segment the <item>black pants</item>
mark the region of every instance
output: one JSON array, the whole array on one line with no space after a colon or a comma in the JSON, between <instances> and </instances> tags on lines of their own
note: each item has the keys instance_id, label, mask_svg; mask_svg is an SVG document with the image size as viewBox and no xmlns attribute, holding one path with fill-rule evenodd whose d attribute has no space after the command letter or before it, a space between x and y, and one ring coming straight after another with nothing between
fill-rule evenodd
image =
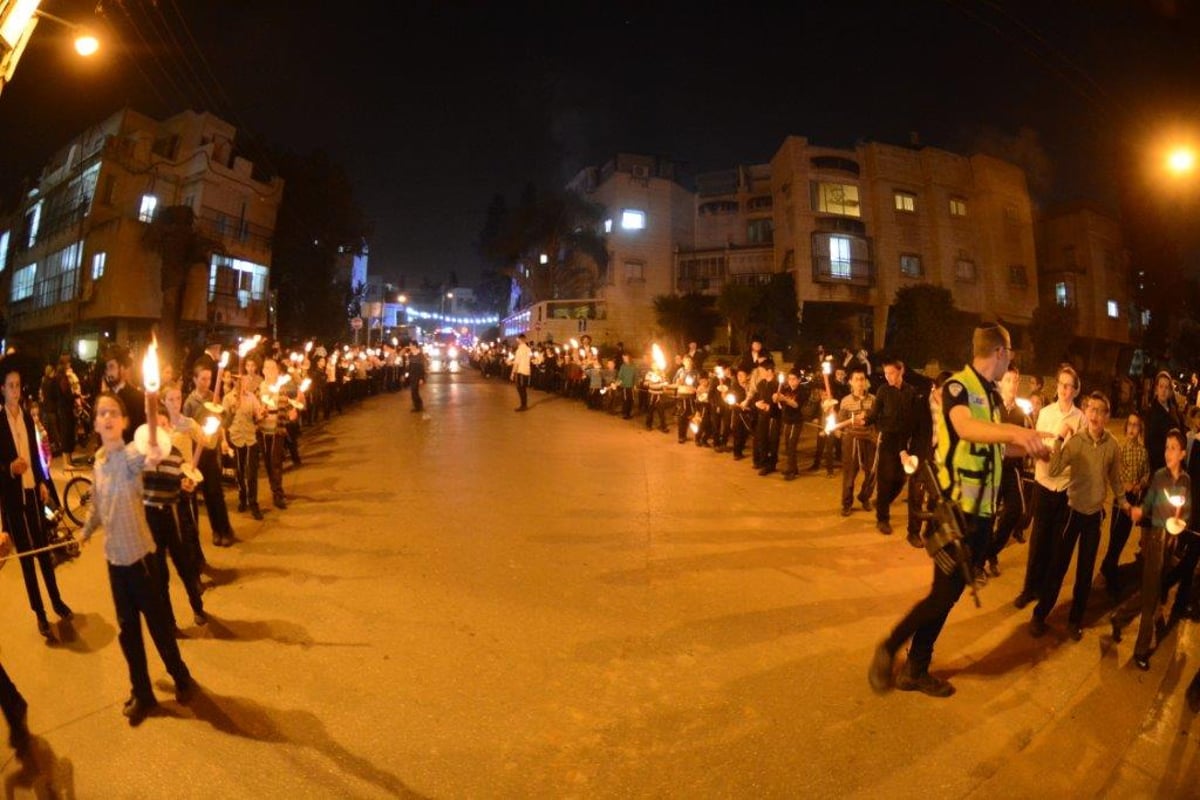
<instances>
[{"instance_id":1,"label":"black pants","mask_svg":"<svg viewBox=\"0 0 1200 800\"><path fill-rule=\"evenodd\" d=\"M421 388L424 382L423 378L416 378L410 381L410 391L411 405L413 410L419 412L423 411L423 399L421 395Z\"/></svg>"},{"instance_id":2,"label":"black pants","mask_svg":"<svg viewBox=\"0 0 1200 800\"><path fill-rule=\"evenodd\" d=\"M169 594L169 572L166 561L169 557L186 591L192 611L199 613L203 611L198 569L179 529L174 506L160 507L146 505L145 510L146 518L157 547L154 554L161 579L161 600L173 630L178 626Z\"/></svg>"},{"instance_id":3,"label":"black pants","mask_svg":"<svg viewBox=\"0 0 1200 800\"><path fill-rule=\"evenodd\" d=\"M1141 590L1128 598L1112 615L1112 624L1118 631L1136 617L1140 617L1138 634L1134 649L1135 655L1149 657L1155 634L1155 623L1161 603L1160 598L1163 575L1164 547L1164 530L1156 528L1143 528L1141 549L1142 557L1142 573Z\"/></svg>"},{"instance_id":4,"label":"black pants","mask_svg":"<svg viewBox=\"0 0 1200 800\"><path fill-rule=\"evenodd\" d=\"M861 471L864 477L861 488L858 493L858 499L864 503L870 500L875 487L875 457L876 445L873 439L866 437L856 437L846 436L842 446L846 448L842 464L842 508L850 508L853 504L857 475Z\"/></svg>"},{"instance_id":5,"label":"black pants","mask_svg":"<svg viewBox=\"0 0 1200 800\"><path fill-rule=\"evenodd\" d=\"M239 505L254 508L258 507L258 487L259 449L256 443L252 445L235 447L235 462L239 496Z\"/></svg>"},{"instance_id":6,"label":"black pants","mask_svg":"<svg viewBox=\"0 0 1200 800\"><path fill-rule=\"evenodd\" d=\"M1040 484L1036 484L1034 490L1034 525L1029 541L1026 573L1022 594L1029 598L1038 597L1054 562L1054 549L1056 541L1061 538L1068 512L1066 491L1058 492L1047 489Z\"/></svg>"},{"instance_id":7,"label":"black pants","mask_svg":"<svg viewBox=\"0 0 1200 800\"><path fill-rule=\"evenodd\" d=\"M257 432L258 447L266 470L272 497L277 498L284 495L282 480L284 444L285 433L283 427L277 427L276 431L272 433Z\"/></svg>"},{"instance_id":8,"label":"black pants","mask_svg":"<svg viewBox=\"0 0 1200 800\"><path fill-rule=\"evenodd\" d=\"M1111 517L1108 547L1101 563L1100 572L1105 578L1107 590L1114 595L1119 592L1118 578L1120 557L1131 533L1133 524L1130 515L1122 510L1119 504L1114 502L1111 511ZM1141 505L1141 497L1136 493L1125 492L1125 498L1133 505Z\"/></svg>"},{"instance_id":9,"label":"black pants","mask_svg":"<svg viewBox=\"0 0 1200 800\"><path fill-rule=\"evenodd\" d=\"M197 466L204 479L199 486L212 532L214 536L232 536L233 532L231 527L222 484L220 461L217 448L205 448L201 453Z\"/></svg>"},{"instance_id":10,"label":"black pants","mask_svg":"<svg viewBox=\"0 0 1200 800\"><path fill-rule=\"evenodd\" d=\"M1087 605L1099 546L1102 511L1089 514L1083 514L1073 509L1068 509L1067 520L1059 537L1055 540L1053 565L1039 594L1039 600L1032 614L1039 619L1045 619L1055 606L1066 574L1069 568L1077 542L1079 551L1071 606L1068 619L1071 624L1081 625Z\"/></svg>"},{"instance_id":11,"label":"black pants","mask_svg":"<svg viewBox=\"0 0 1200 800\"><path fill-rule=\"evenodd\" d=\"M10 533L18 554L47 546L48 542L40 511L41 505L35 489L23 490L23 505L9 516L14 528ZM53 606L61 605L62 601L56 579L53 556L51 552L43 552L34 556L18 559L31 609L40 617L44 617L46 613L37 579L36 567L40 566L47 593Z\"/></svg>"},{"instance_id":12,"label":"black pants","mask_svg":"<svg viewBox=\"0 0 1200 800\"><path fill-rule=\"evenodd\" d=\"M958 568L948 575L944 573L934 565L933 578L929 594L915 605L897 625L886 640L886 645L890 653L894 654L911 638L908 660L915 675L927 670L932 658L934 646L950 612L966 587L965 578ZM992 519L988 517L978 517L967 515L966 520L966 540L972 552L973 568L982 565L982 555L991 536Z\"/></svg>"},{"instance_id":13,"label":"black pants","mask_svg":"<svg viewBox=\"0 0 1200 800\"><path fill-rule=\"evenodd\" d=\"M690 424L695 411L695 399L694 395L685 395L681 394L676 401L677 404L676 408L678 441L682 443L687 441L687 436Z\"/></svg>"},{"instance_id":14,"label":"black pants","mask_svg":"<svg viewBox=\"0 0 1200 800\"><path fill-rule=\"evenodd\" d=\"M108 565L109 578L119 630L118 639L127 664L133 695L144 703L152 704L155 700L149 675L142 631L143 617L159 655L177 685L190 683L190 674L181 657L169 615L163 605L161 592L162 578L155 554L151 553L129 566Z\"/></svg>"},{"instance_id":15,"label":"black pants","mask_svg":"<svg viewBox=\"0 0 1200 800\"><path fill-rule=\"evenodd\" d=\"M11 730L17 724L21 723L28 704L20 693L2 665L0 665L0 707Z\"/></svg>"},{"instance_id":16,"label":"black pants","mask_svg":"<svg viewBox=\"0 0 1200 800\"><path fill-rule=\"evenodd\" d=\"M786 459L785 473L791 475L798 474L798 448L803 422L783 422L781 426L780 442L779 446L780 456Z\"/></svg>"},{"instance_id":17,"label":"black pants","mask_svg":"<svg viewBox=\"0 0 1200 800\"><path fill-rule=\"evenodd\" d=\"M668 430L667 415L673 408L674 401L661 394L652 394L650 400L646 415L645 427L649 431L654 425L654 418L658 417L658 427L664 432Z\"/></svg>"},{"instance_id":18,"label":"black pants","mask_svg":"<svg viewBox=\"0 0 1200 800\"><path fill-rule=\"evenodd\" d=\"M1198 563L1200 563L1200 537L1186 531L1177 537L1177 553L1182 548L1179 561L1164 576L1162 592L1164 595L1178 583L1178 588L1172 607L1172 614L1182 614L1189 605L1194 574Z\"/></svg>"},{"instance_id":19,"label":"black pants","mask_svg":"<svg viewBox=\"0 0 1200 800\"><path fill-rule=\"evenodd\" d=\"M930 486L924 475L924 466L932 456L932 452L928 449L913 448L915 452L909 454L916 456L920 465L917 471L908 477L908 514L907 531L910 536L919 536L923 526L927 524L923 516L934 511L938 499L935 488Z\"/></svg>"},{"instance_id":20,"label":"black pants","mask_svg":"<svg viewBox=\"0 0 1200 800\"><path fill-rule=\"evenodd\" d=\"M780 435L779 418L760 410L757 416L753 443L754 465L762 469L774 470L777 466Z\"/></svg>"},{"instance_id":21,"label":"black pants","mask_svg":"<svg viewBox=\"0 0 1200 800\"><path fill-rule=\"evenodd\" d=\"M999 492L1000 507L992 542L987 553L987 560L994 560L1007 544L1013 533L1022 523L1025 518L1024 500L1021 489L1021 464L1003 463L1002 468L1002 477Z\"/></svg>"},{"instance_id":22,"label":"black pants","mask_svg":"<svg viewBox=\"0 0 1200 800\"><path fill-rule=\"evenodd\" d=\"M517 373L515 376L516 389L519 397L519 408L523 409L528 407L528 387L530 383L530 376Z\"/></svg>"},{"instance_id":23,"label":"black pants","mask_svg":"<svg viewBox=\"0 0 1200 800\"><path fill-rule=\"evenodd\" d=\"M890 505L898 497L907 477L900 462L900 451L904 448L898 442L892 441L885 434L881 439L877 454L876 484L877 488L876 507L876 517L879 522L888 522L890 518Z\"/></svg>"},{"instance_id":24,"label":"black pants","mask_svg":"<svg viewBox=\"0 0 1200 800\"><path fill-rule=\"evenodd\" d=\"M633 405L635 392L635 388L629 387L621 387L621 399L622 403L621 410L622 418L629 420L632 416Z\"/></svg>"},{"instance_id":25,"label":"black pants","mask_svg":"<svg viewBox=\"0 0 1200 800\"><path fill-rule=\"evenodd\" d=\"M734 455L740 457L744 454L745 444L750 435L751 425L754 418L752 412L735 406L731 411L732 448Z\"/></svg>"}]
</instances>

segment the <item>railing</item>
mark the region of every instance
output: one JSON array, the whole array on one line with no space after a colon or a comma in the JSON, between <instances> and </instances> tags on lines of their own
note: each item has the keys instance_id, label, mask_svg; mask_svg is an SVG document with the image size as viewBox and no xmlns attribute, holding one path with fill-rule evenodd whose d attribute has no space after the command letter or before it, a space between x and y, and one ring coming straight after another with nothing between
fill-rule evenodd
<instances>
[{"instance_id":1,"label":"railing","mask_svg":"<svg viewBox=\"0 0 1200 800\"><path fill-rule=\"evenodd\" d=\"M832 260L829 256L813 256L813 282L828 284L843 284L851 286L870 287L874 286L874 266L872 261L865 259Z\"/></svg>"}]
</instances>

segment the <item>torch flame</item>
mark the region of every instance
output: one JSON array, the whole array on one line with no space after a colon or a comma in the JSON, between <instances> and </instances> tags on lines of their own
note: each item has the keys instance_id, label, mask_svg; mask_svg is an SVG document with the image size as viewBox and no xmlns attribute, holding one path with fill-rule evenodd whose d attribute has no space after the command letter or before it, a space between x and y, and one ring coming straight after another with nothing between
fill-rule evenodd
<instances>
[{"instance_id":1,"label":"torch flame","mask_svg":"<svg viewBox=\"0 0 1200 800\"><path fill-rule=\"evenodd\" d=\"M725 376L724 368L722 366L718 365L715 370L715 374L718 380L723 380Z\"/></svg>"},{"instance_id":2,"label":"torch flame","mask_svg":"<svg viewBox=\"0 0 1200 800\"><path fill-rule=\"evenodd\" d=\"M660 346L656 342L652 346L652 360L654 365L657 370L662 371L666 370L666 358Z\"/></svg>"},{"instance_id":3,"label":"torch flame","mask_svg":"<svg viewBox=\"0 0 1200 800\"><path fill-rule=\"evenodd\" d=\"M157 343L156 338L152 333L152 341L148 346L143 362L143 380L145 391L149 393L153 393L158 391L160 387L159 367L157 355Z\"/></svg>"},{"instance_id":4,"label":"torch flame","mask_svg":"<svg viewBox=\"0 0 1200 800\"><path fill-rule=\"evenodd\" d=\"M832 372L832 365L830 361L827 360L822 362L822 373L825 375L830 375Z\"/></svg>"},{"instance_id":5,"label":"torch flame","mask_svg":"<svg viewBox=\"0 0 1200 800\"><path fill-rule=\"evenodd\" d=\"M1017 405L1026 416L1032 413L1033 405L1031 401L1025 398L1017 398L1015 402Z\"/></svg>"},{"instance_id":6,"label":"torch flame","mask_svg":"<svg viewBox=\"0 0 1200 800\"><path fill-rule=\"evenodd\" d=\"M301 383L299 389L301 393L307 392L311 385L311 378L305 377Z\"/></svg>"},{"instance_id":7,"label":"torch flame","mask_svg":"<svg viewBox=\"0 0 1200 800\"><path fill-rule=\"evenodd\" d=\"M215 416L210 416L205 421L203 427L203 431L206 436L210 437L214 435L220 427L221 423L220 419Z\"/></svg>"},{"instance_id":8,"label":"torch flame","mask_svg":"<svg viewBox=\"0 0 1200 800\"><path fill-rule=\"evenodd\" d=\"M578 340L574 338L569 339L569 343L572 349L577 349L579 346Z\"/></svg>"},{"instance_id":9,"label":"torch flame","mask_svg":"<svg viewBox=\"0 0 1200 800\"><path fill-rule=\"evenodd\" d=\"M727 404L731 406L736 404L737 400L736 395L732 392L730 392L725 395L724 399Z\"/></svg>"},{"instance_id":10,"label":"torch flame","mask_svg":"<svg viewBox=\"0 0 1200 800\"><path fill-rule=\"evenodd\" d=\"M1177 509L1181 509L1186 499L1181 495L1168 495L1168 502Z\"/></svg>"},{"instance_id":11,"label":"torch flame","mask_svg":"<svg viewBox=\"0 0 1200 800\"><path fill-rule=\"evenodd\" d=\"M309 340L304 347L304 352L309 354L312 350L313 346L313 341Z\"/></svg>"},{"instance_id":12,"label":"torch flame","mask_svg":"<svg viewBox=\"0 0 1200 800\"><path fill-rule=\"evenodd\" d=\"M836 414L830 413L826 418L824 431L828 434L832 433L837 428L837 421Z\"/></svg>"}]
</instances>

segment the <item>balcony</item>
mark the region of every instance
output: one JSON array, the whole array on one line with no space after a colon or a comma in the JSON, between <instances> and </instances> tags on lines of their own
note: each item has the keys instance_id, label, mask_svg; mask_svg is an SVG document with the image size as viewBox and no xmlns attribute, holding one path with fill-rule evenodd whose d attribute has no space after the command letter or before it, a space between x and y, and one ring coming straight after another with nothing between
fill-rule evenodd
<instances>
[{"instance_id":1,"label":"balcony","mask_svg":"<svg viewBox=\"0 0 1200 800\"><path fill-rule=\"evenodd\" d=\"M870 288L874 286L874 269L873 262L869 259L839 259L835 261L828 256L822 255L813 257L813 279L815 283L836 285L840 284L849 286Z\"/></svg>"}]
</instances>

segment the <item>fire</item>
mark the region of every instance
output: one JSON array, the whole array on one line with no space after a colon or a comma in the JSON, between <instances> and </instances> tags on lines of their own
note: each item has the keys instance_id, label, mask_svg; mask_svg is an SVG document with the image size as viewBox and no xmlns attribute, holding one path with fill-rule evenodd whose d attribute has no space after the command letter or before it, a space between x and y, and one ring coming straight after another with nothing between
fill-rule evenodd
<instances>
[{"instance_id":1,"label":"fire","mask_svg":"<svg viewBox=\"0 0 1200 800\"><path fill-rule=\"evenodd\" d=\"M656 342L652 346L652 361L656 370L660 372L665 371L667 364L665 355L660 347Z\"/></svg>"},{"instance_id":2,"label":"fire","mask_svg":"<svg viewBox=\"0 0 1200 800\"><path fill-rule=\"evenodd\" d=\"M149 393L154 393L158 391L160 386L160 380L156 337L152 335L152 341L148 346L143 362L143 380L145 391Z\"/></svg>"}]
</instances>

